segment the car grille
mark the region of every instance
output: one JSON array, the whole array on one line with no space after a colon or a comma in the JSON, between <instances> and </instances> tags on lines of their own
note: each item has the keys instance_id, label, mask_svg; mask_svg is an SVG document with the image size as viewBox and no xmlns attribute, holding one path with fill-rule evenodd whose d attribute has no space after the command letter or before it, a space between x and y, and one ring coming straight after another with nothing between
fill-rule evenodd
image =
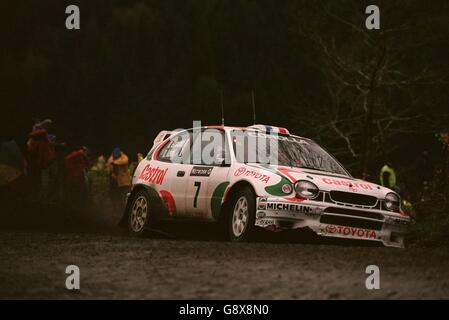
<instances>
[{"instance_id":1,"label":"car grille","mask_svg":"<svg viewBox=\"0 0 449 320\"><path fill-rule=\"evenodd\" d=\"M327 215L325 214L321 216L320 222L323 223L336 225L352 227L359 228L375 230L382 230L383 221L379 221L369 220L351 217L342 216L334 215Z\"/></svg>"},{"instance_id":2,"label":"car grille","mask_svg":"<svg viewBox=\"0 0 449 320\"><path fill-rule=\"evenodd\" d=\"M375 206L378 200L376 197L367 195L338 191L330 191L330 197L333 202L335 202L353 205L360 206L364 206L371 207Z\"/></svg>"},{"instance_id":3,"label":"car grille","mask_svg":"<svg viewBox=\"0 0 449 320\"><path fill-rule=\"evenodd\" d=\"M384 220L384 216L380 213L374 212L355 210L343 208L333 207L329 207L324 210L324 213L330 213L349 216L364 218L374 219L382 221Z\"/></svg>"}]
</instances>

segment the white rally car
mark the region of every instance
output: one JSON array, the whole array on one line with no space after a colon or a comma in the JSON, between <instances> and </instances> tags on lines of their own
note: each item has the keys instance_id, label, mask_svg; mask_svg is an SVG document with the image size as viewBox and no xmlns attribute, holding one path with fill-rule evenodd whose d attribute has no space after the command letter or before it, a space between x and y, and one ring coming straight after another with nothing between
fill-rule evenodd
<instances>
[{"instance_id":1,"label":"white rally car","mask_svg":"<svg viewBox=\"0 0 449 320\"><path fill-rule=\"evenodd\" d=\"M126 208L121 224L127 227L132 235L141 235L156 220L198 220L222 223L228 238L232 241L243 241L248 239L256 227L274 231L307 227L320 236L380 241L386 246L403 247L405 233L411 218L400 209L400 197L393 191L373 183L353 178L339 162L312 140L289 134L288 130L271 126L255 125L246 128L221 126L203 127L173 132L164 130L159 134L146 158L140 163L133 176L133 188L128 196ZM275 155L275 161L259 161L259 152L270 148L270 156ZM208 157L195 156L195 146ZM250 143L251 138L256 140L256 145Z\"/></svg>"}]
</instances>

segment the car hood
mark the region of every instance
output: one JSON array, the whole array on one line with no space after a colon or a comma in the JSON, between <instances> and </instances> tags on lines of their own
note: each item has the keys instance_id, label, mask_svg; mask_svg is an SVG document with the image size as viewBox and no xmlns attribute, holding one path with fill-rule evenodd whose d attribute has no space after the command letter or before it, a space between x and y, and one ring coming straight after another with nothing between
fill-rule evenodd
<instances>
[{"instance_id":1,"label":"car hood","mask_svg":"<svg viewBox=\"0 0 449 320\"><path fill-rule=\"evenodd\" d=\"M348 176L310 169L296 168L280 166L272 166L256 165L262 168L267 169L288 179L293 183L299 180L307 180L317 185L320 190L327 191L339 191L355 193L374 196L380 199L383 199L387 193L392 192L392 190L376 184Z\"/></svg>"}]
</instances>

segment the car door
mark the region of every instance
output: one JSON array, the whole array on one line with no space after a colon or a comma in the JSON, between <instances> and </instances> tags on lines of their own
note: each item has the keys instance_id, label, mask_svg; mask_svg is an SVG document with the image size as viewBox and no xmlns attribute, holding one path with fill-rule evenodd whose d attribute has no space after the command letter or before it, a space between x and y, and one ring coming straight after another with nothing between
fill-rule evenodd
<instances>
[{"instance_id":1,"label":"car door","mask_svg":"<svg viewBox=\"0 0 449 320\"><path fill-rule=\"evenodd\" d=\"M216 208L217 199L214 199L217 193L216 191L218 187L222 188L228 179L229 170L230 166L229 153L225 131L220 129L206 129L201 130L201 135L194 138L196 143L198 143L198 138L201 142L201 151L202 155L199 163L192 164L188 172L189 180L188 178L186 197L186 211L188 216L198 218L210 220L214 218L214 211L216 213Z\"/></svg>"}]
</instances>

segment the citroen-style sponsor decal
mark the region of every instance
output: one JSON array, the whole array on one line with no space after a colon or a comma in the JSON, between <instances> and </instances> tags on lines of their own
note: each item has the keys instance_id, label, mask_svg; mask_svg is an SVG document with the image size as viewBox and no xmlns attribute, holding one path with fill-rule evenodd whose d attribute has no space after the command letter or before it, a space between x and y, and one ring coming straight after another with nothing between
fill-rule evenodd
<instances>
[{"instance_id":1,"label":"citroen-style sponsor decal","mask_svg":"<svg viewBox=\"0 0 449 320\"><path fill-rule=\"evenodd\" d=\"M190 174L190 176L204 177L208 177L211 175L213 168L213 167L198 166L194 166L191 171Z\"/></svg>"}]
</instances>

